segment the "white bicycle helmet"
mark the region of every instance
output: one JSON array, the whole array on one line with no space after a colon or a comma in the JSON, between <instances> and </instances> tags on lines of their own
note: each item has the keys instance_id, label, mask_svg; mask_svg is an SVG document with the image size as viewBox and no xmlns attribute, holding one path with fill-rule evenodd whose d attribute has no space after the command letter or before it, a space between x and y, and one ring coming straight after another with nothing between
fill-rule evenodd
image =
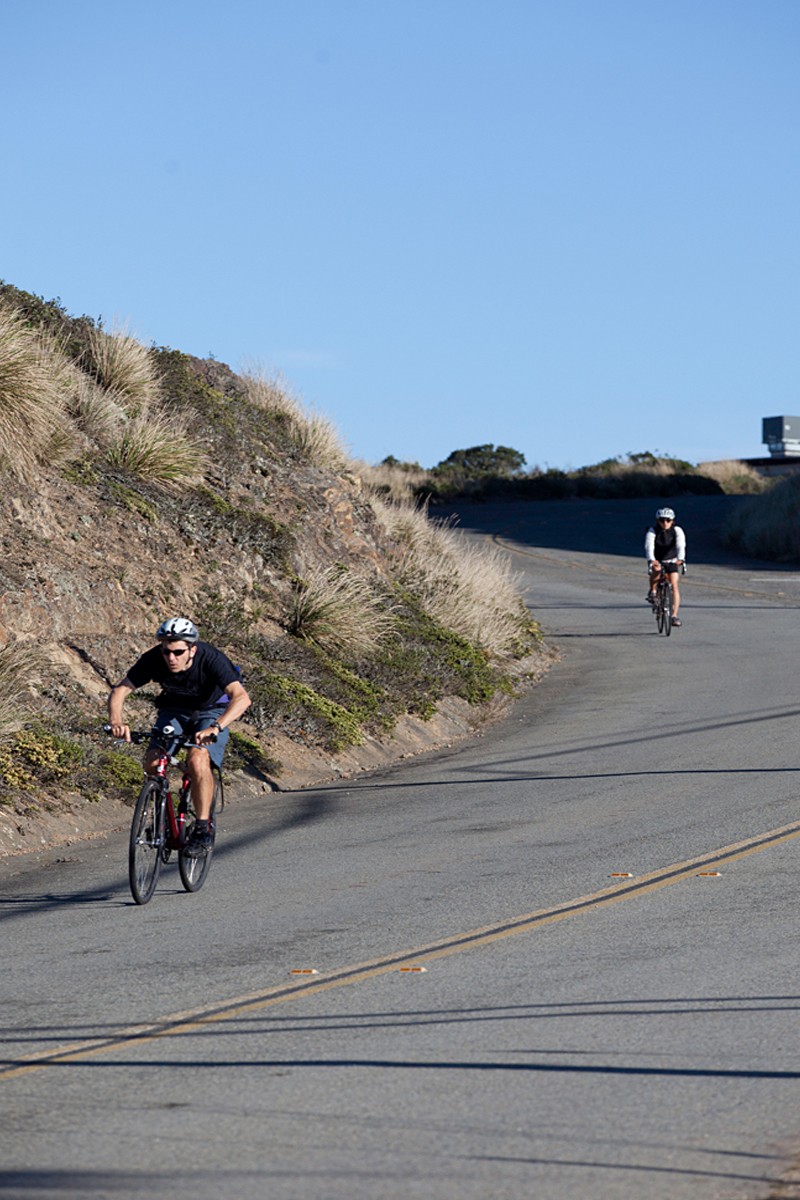
<instances>
[{"instance_id":1,"label":"white bicycle helmet","mask_svg":"<svg viewBox=\"0 0 800 1200\"><path fill-rule=\"evenodd\" d=\"M664 519L675 520L675 513L670 507L664 507L658 509L655 515L656 520L662 518Z\"/></svg>"},{"instance_id":2,"label":"white bicycle helmet","mask_svg":"<svg viewBox=\"0 0 800 1200\"><path fill-rule=\"evenodd\" d=\"M183 617L176 617L165 620L159 627L156 633L157 640L183 640L189 643L196 643L199 638L198 630L191 620Z\"/></svg>"}]
</instances>

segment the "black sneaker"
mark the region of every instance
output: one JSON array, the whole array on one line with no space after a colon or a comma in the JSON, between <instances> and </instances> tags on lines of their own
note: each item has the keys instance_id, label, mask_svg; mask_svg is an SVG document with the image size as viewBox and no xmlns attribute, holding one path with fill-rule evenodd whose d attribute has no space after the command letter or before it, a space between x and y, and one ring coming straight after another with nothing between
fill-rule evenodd
<instances>
[{"instance_id":1,"label":"black sneaker","mask_svg":"<svg viewBox=\"0 0 800 1200\"><path fill-rule=\"evenodd\" d=\"M646 602L653 606L655 605L656 601L656 592L649 592L646 597Z\"/></svg>"},{"instance_id":2,"label":"black sneaker","mask_svg":"<svg viewBox=\"0 0 800 1200\"><path fill-rule=\"evenodd\" d=\"M191 858L201 857L205 855L212 849L214 842L214 836L212 830L207 826L199 827L195 825L190 835L184 848L184 855Z\"/></svg>"},{"instance_id":3,"label":"black sneaker","mask_svg":"<svg viewBox=\"0 0 800 1200\"><path fill-rule=\"evenodd\" d=\"M672 617L671 621L672 627L682 627L682 621L676 617Z\"/></svg>"}]
</instances>

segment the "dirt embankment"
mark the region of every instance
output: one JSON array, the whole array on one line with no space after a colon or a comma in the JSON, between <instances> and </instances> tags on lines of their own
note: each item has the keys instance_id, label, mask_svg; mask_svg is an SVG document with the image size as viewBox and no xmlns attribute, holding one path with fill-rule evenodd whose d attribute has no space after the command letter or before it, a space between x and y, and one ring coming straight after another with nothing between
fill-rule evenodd
<instances>
[{"instance_id":1,"label":"dirt embankment","mask_svg":"<svg viewBox=\"0 0 800 1200\"><path fill-rule=\"evenodd\" d=\"M282 673L316 670L309 651L288 635L280 608L291 587L270 544L270 520L280 518L291 533L290 554L294 572L301 576L306 564L331 561L391 580L393 548L383 540L358 479L288 462L265 463L254 456L238 466L235 491L229 488L221 517L207 496L179 499L109 475L87 482L72 472L42 472L32 487L9 479L0 497L0 649L11 644L24 649L32 670L25 710L51 734L64 732L97 757L107 752L100 732L108 689L153 639L153 631L165 615L212 608L222 625L229 619L231 639L213 640L235 655L242 603L249 603L248 620ZM229 794L268 790L292 790L347 777L457 742L497 717L509 703L500 692L488 703L473 703L444 689L427 716L397 715L391 735L366 729L361 743L330 753L321 723L284 713L258 727L242 721L241 732L260 741L265 761L260 768L231 770ZM133 786L113 787L97 775L88 787L81 772L65 773L38 789L8 786L8 770L0 781L0 855L16 854L73 841L128 824ZM513 665L513 672L526 683L547 670L549 651L542 649ZM146 704L137 713L134 699L130 716L146 721ZM407 667L407 679L418 667L420 655ZM249 513L258 512L260 521L248 524ZM393 681L380 680L385 694Z\"/></svg>"}]
</instances>

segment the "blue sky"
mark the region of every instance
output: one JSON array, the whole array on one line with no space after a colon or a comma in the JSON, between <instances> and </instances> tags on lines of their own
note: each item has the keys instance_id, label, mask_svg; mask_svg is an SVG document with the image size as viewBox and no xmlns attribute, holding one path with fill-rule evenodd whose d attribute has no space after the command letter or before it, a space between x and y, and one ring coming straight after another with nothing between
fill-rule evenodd
<instances>
[{"instance_id":1,"label":"blue sky","mask_svg":"<svg viewBox=\"0 0 800 1200\"><path fill-rule=\"evenodd\" d=\"M531 466L576 467L630 451L660 450L696 461L762 454L761 417L800 412L798 349L800 266L800 2L789 0L211 0L5 0L2 7L0 279L47 298L59 297L69 312L125 323L143 341L281 374L306 403L330 417L354 456L375 463L389 454L430 467L457 449L490 442L520 449Z\"/></svg>"}]
</instances>

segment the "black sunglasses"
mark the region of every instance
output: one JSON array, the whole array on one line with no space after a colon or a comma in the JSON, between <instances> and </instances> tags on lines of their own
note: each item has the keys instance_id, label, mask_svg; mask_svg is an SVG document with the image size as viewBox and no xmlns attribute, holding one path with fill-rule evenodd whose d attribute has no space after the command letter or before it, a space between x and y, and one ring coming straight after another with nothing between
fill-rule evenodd
<instances>
[{"instance_id":1,"label":"black sunglasses","mask_svg":"<svg viewBox=\"0 0 800 1200\"><path fill-rule=\"evenodd\" d=\"M167 656L180 657L187 653L189 648L185 647L181 649L173 649L162 645L161 650L162 655Z\"/></svg>"}]
</instances>

